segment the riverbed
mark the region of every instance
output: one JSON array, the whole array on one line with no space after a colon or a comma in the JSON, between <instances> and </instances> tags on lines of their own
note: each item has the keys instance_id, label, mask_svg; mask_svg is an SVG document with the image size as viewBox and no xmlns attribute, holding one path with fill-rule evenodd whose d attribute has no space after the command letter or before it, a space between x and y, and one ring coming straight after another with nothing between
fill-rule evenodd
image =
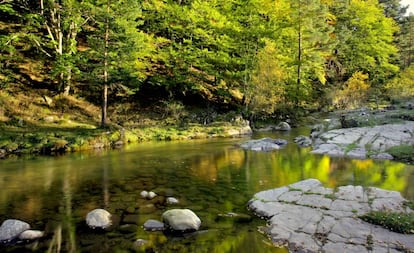
<instances>
[{"instance_id":1,"label":"riverbed","mask_svg":"<svg viewBox=\"0 0 414 253\"><path fill-rule=\"evenodd\" d=\"M295 129L290 132L259 133L247 138L235 138L139 143L115 150L104 150L50 157L26 157L0 161L0 221L10 218L20 219L30 223L33 229L45 230L45 239L28 245L1 246L1 252L135 252L141 250L134 242L138 239L146 240L148 252L288 252L273 247L268 239L257 231L258 226L266 225L263 221L250 214L246 207L247 202L256 192L286 185L309 178L317 178L328 188L347 184L370 186L399 191L408 200L414 199L414 172L414 166L390 161L356 160L309 154L310 148L300 148L291 140L299 134L309 134L308 129ZM200 217L202 224L199 232L182 236L167 235L161 232L147 232L141 226L149 219L160 220L162 212L172 208L190 208ZM283 138L290 142L284 149L269 152L245 151L236 145L252 138L264 137ZM114 226L108 231L98 231L87 228L84 219L87 213L96 208L104 208L113 214ZM251 221L220 218L229 213L247 214L253 216ZM159 196L151 200L143 199L139 193L144 190L156 192ZM173 206L165 204L165 197L174 197L180 202Z\"/></svg>"}]
</instances>

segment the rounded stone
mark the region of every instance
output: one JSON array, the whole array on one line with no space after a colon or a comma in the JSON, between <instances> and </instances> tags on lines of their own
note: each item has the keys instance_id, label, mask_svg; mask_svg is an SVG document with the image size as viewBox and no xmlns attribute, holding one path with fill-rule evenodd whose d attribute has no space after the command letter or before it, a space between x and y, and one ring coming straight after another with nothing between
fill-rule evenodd
<instances>
[{"instance_id":1,"label":"rounded stone","mask_svg":"<svg viewBox=\"0 0 414 253\"><path fill-rule=\"evenodd\" d=\"M141 191L140 196L143 198L147 198L148 196L148 192L144 190L145 191Z\"/></svg>"},{"instance_id":2,"label":"rounded stone","mask_svg":"<svg viewBox=\"0 0 414 253\"><path fill-rule=\"evenodd\" d=\"M189 209L172 209L163 213L162 218L162 219L168 228L175 231L192 231L197 230L200 228L201 222L200 218L192 211Z\"/></svg>"},{"instance_id":3,"label":"rounded stone","mask_svg":"<svg viewBox=\"0 0 414 253\"><path fill-rule=\"evenodd\" d=\"M27 230L23 232L17 237L21 240L36 240L42 238L44 235L44 231L34 230Z\"/></svg>"},{"instance_id":4,"label":"rounded stone","mask_svg":"<svg viewBox=\"0 0 414 253\"><path fill-rule=\"evenodd\" d=\"M0 227L0 241L2 242L6 241L10 241L16 238L23 232L30 229L30 225L26 222L15 219L9 219L4 221Z\"/></svg>"},{"instance_id":5,"label":"rounded stone","mask_svg":"<svg viewBox=\"0 0 414 253\"><path fill-rule=\"evenodd\" d=\"M176 198L172 197L168 197L166 201L167 203L168 204L173 205L174 204L178 204L179 202Z\"/></svg>"},{"instance_id":6,"label":"rounded stone","mask_svg":"<svg viewBox=\"0 0 414 253\"><path fill-rule=\"evenodd\" d=\"M157 195L157 194L151 191L149 192L148 193L147 199L148 197L148 199L152 199L156 197Z\"/></svg>"},{"instance_id":7,"label":"rounded stone","mask_svg":"<svg viewBox=\"0 0 414 253\"><path fill-rule=\"evenodd\" d=\"M112 225L111 216L111 214L107 211L103 209L95 209L93 210L87 214L86 218L86 222L89 227L94 228L100 228L104 229Z\"/></svg>"},{"instance_id":8,"label":"rounded stone","mask_svg":"<svg viewBox=\"0 0 414 253\"><path fill-rule=\"evenodd\" d=\"M281 122L276 126L275 130L284 131L289 131L291 130L291 126L286 122Z\"/></svg>"},{"instance_id":9,"label":"rounded stone","mask_svg":"<svg viewBox=\"0 0 414 253\"><path fill-rule=\"evenodd\" d=\"M156 220L150 219L151 220L147 220L143 225L143 228L148 231L160 231L165 230L165 226L164 223L161 222Z\"/></svg>"}]
</instances>

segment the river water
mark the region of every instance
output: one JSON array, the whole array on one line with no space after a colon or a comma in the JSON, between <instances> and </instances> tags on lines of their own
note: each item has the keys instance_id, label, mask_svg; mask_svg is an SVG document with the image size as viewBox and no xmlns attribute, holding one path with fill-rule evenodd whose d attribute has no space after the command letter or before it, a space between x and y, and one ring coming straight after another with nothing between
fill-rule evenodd
<instances>
[{"instance_id":1,"label":"river water","mask_svg":"<svg viewBox=\"0 0 414 253\"><path fill-rule=\"evenodd\" d=\"M386 189L400 191L404 197L414 200L414 172L414 166L388 161L354 160L309 154L310 148L300 148L291 140L299 134L308 134L306 129L296 129L288 133L266 133L256 134L252 138L270 137L287 139L289 143L284 149L271 152L244 151L236 146L250 138L196 140L173 142L153 142L128 145L124 149L85 153L77 153L56 157L30 157L0 161L0 221L10 218L20 219L30 223L33 229L45 230L46 236L41 241L27 245L0 246L0 252L136 252L142 250L133 243L138 239L148 240L147 252L200 252L219 253L234 252L243 253L288 252L284 249L278 249L271 246L268 239L257 231L258 226L264 226L265 222L253 216L253 221L247 222L220 218L222 214L231 212L252 215L246 208L246 203L256 192L285 185L308 178L318 178L325 186L332 187L349 184L380 187ZM171 208L190 208L202 219L201 231L183 236L166 235L160 232L146 232L141 226L149 219L160 220L162 212ZM86 228L84 219L87 213L96 208L104 208L112 213L114 226L106 232ZM159 196L152 200L141 199L140 194L143 190L156 192ZM178 205L170 206L165 203L166 196L172 196L180 201Z\"/></svg>"}]
</instances>

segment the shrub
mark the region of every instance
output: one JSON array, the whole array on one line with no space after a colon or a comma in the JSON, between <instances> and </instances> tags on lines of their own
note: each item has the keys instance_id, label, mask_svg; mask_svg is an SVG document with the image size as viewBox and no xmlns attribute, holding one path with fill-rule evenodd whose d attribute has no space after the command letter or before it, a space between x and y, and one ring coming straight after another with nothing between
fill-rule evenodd
<instances>
[{"instance_id":1,"label":"shrub","mask_svg":"<svg viewBox=\"0 0 414 253\"><path fill-rule=\"evenodd\" d=\"M368 93L370 89L370 85L367 81L368 79L368 75L358 71L353 74L345 83L343 88L339 90L334 91L332 95L333 97L333 104L336 108L343 109L353 109L362 106L366 102L368 97Z\"/></svg>"},{"instance_id":2,"label":"shrub","mask_svg":"<svg viewBox=\"0 0 414 253\"><path fill-rule=\"evenodd\" d=\"M412 65L405 69L400 73L400 75L393 79L385 86L387 94L393 99L412 98L414 95L414 64L412 64Z\"/></svg>"},{"instance_id":3,"label":"shrub","mask_svg":"<svg viewBox=\"0 0 414 253\"><path fill-rule=\"evenodd\" d=\"M402 161L409 162L413 162L414 160L414 146L410 145L399 145L401 146L397 146L389 148L387 151L390 154L396 159Z\"/></svg>"},{"instance_id":4,"label":"shrub","mask_svg":"<svg viewBox=\"0 0 414 253\"><path fill-rule=\"evenodd\" d=\"M379 225L392 231L405 234L414 234L414 213L399 213L379 211L372 211L360 217L364 221L374 224Z\"/></svg>"}]
</instances>

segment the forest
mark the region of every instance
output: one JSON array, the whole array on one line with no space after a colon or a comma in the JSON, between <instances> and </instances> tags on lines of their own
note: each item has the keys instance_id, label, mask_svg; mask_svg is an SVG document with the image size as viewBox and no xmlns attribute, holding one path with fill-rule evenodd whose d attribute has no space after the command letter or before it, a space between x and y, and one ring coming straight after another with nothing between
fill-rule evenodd
<instances>
[{"instance_id":1,"label":"forest","mask_svg":"<svg viewBox=\"0 0 414 253\"><path fill-rule=\"evenodd\" d=\"M277 117L298 117L304 112L338 109L351 109L369 104L378 105L382 101L395 101L414 97L414 16L406 14L407 6L402 6L398 0L189 0L11 0L0 0L0 91L3 103L16 93L37 92L47 102L63 96L84 100L100 107L100 125L105 126L112 115L131 108L127 113L132 114L140 110L161 110L173 112L179 119L188 108L198 108L205 114L235 112L250 120ZM5 109L0 109L0 115L3 120L12 118Z\"/></svg>"}]
</instances>

